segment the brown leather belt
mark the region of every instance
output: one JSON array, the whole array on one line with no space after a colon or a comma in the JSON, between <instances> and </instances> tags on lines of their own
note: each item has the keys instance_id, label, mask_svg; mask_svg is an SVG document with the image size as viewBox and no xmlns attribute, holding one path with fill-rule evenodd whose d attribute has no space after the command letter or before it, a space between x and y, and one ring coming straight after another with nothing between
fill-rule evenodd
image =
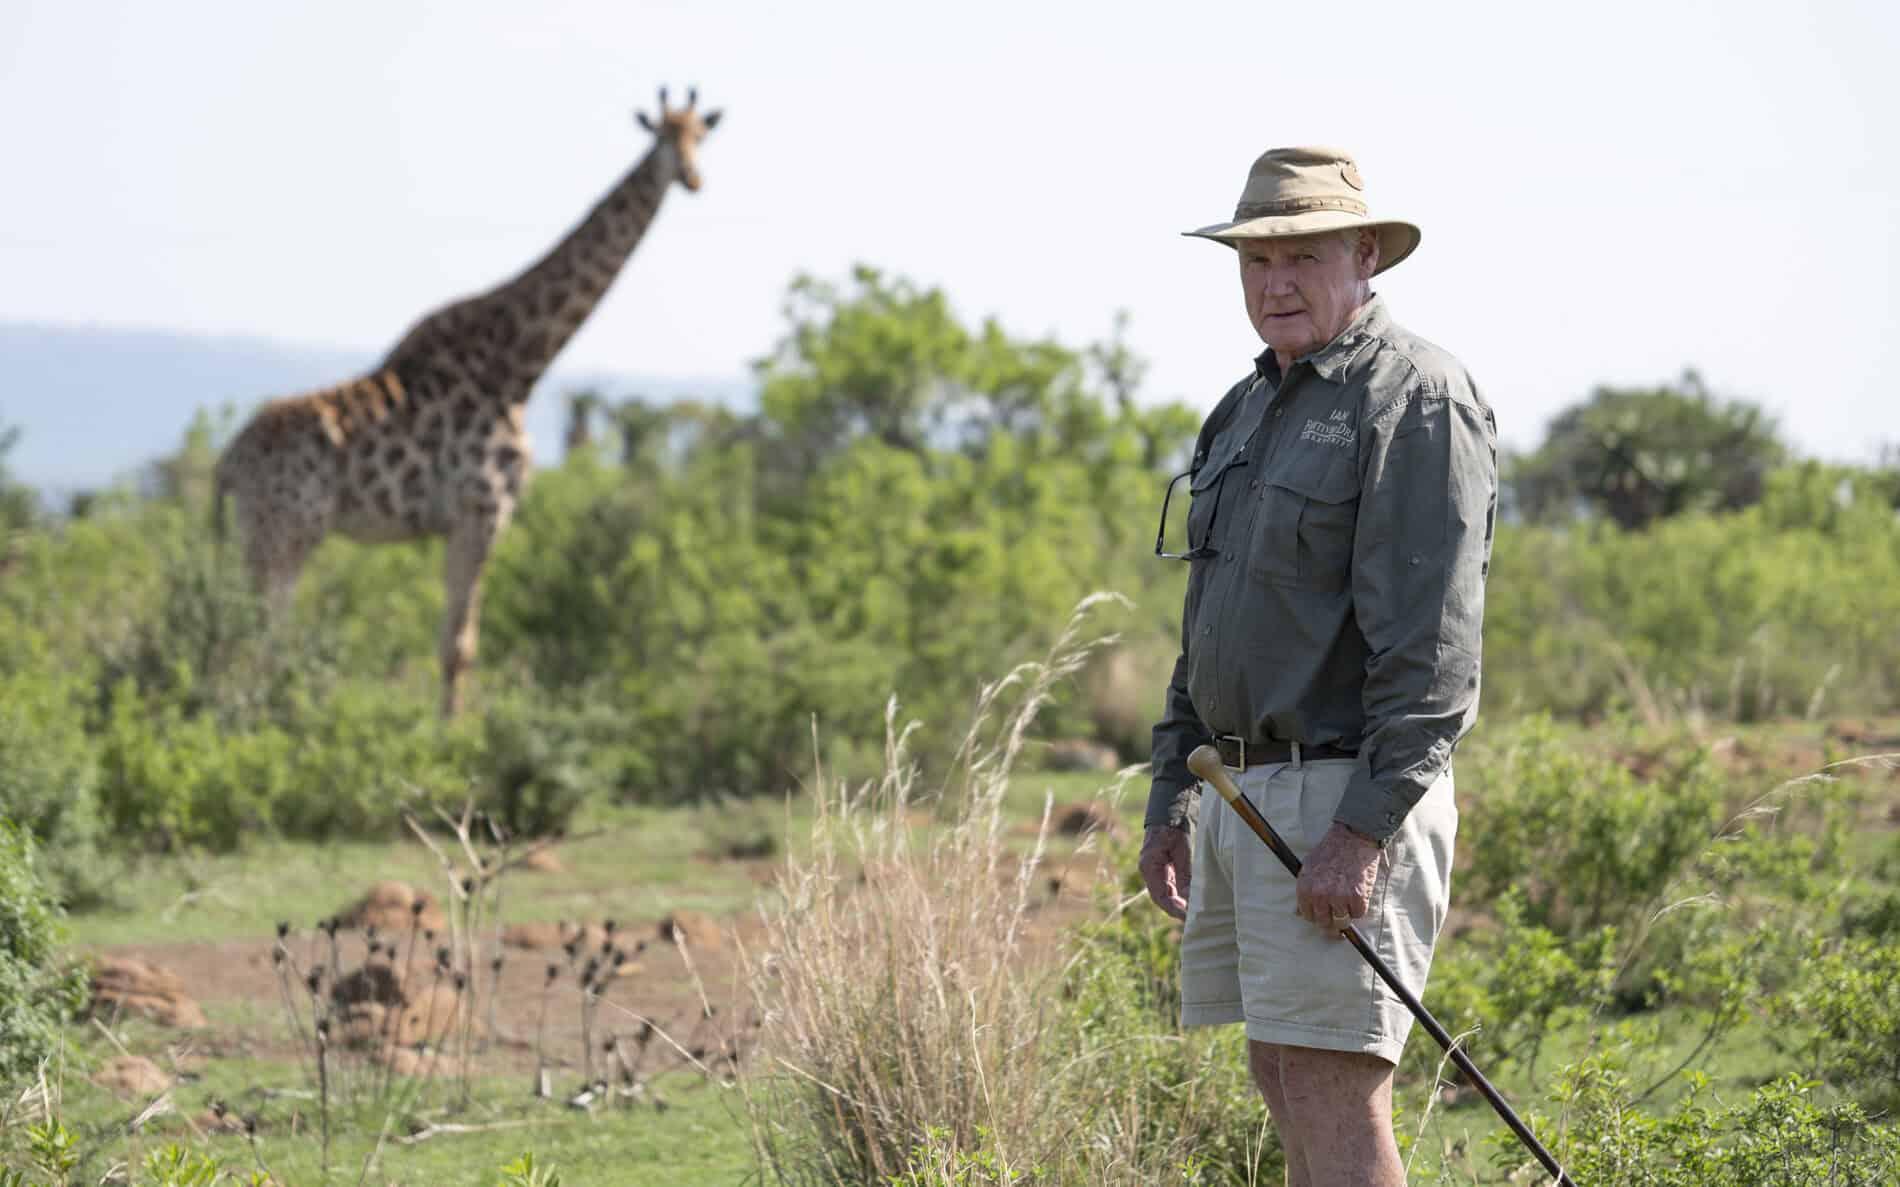
<instances>
[{"instance_id":1,"label":"brown leather belt","mask_svg":"<svg viewBox=\"0 0 1900 1187\"><path fill-rule=\"evenodd\" d=\"M1263 765L1291 763L1297 766L1307 761L1356 758L1356 751L1326 744L1310 745L1274 740L1251 742L1232 735L1213 738L1223 765L1230 769L1242 771Z\"/></svg>"}]
</instances>

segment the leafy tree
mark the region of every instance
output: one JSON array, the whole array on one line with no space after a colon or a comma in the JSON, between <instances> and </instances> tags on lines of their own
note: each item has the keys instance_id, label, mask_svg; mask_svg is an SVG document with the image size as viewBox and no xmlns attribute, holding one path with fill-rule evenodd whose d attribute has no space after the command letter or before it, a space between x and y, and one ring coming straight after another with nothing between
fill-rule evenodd
<instances>
[{"instance_id":1,"label":"leafy tree","mask_svg":"<svg viewBox=\"0 0 1900 1187\"><path fill-rule=\"evenodd\" d=\"M227 436L235 411L227 405L216 417L201 408L195 413L176 452L152 462L147 472L145 485L148 495L196 509L209 508L220 441Z\"/></svg>"},{"instance_id":2,"label":"leafy tree","mask_svg":"<svg viewBox=\"0 0 1900 1187\"><path fill-rule=\"evenodd\" d=\"M7 467L6 458L16 446L21 434L20 427L0 425L0 568L4 567L7 551L5 538L15 531L29 526L35 518L34 495L30 489L14 481Z\"/></svg>"},{"instance_id":3,"label":"leafy tree","mask_svg":"<svg viewBox=\"0 0 1900 1187\"><path fill-rule=\"evenodd\" d=\"M582 390L570 394L567 399L567 419L563 437L563 456L585 449L591 443L594 417L603 405L603 399L596 391Z\"/></svg>"},{"instance_id":4,"label":"leafy tree","mask_svg":"<svg viewBox=\"0 0 1900 1187\"><path fill-rule=\"evenodd\" d=\"M791 451L800 473L808 473L856 437L872 437L889 447L919 453L941 448L979 454L1000 434L1062 449L1100 438L1109 421L1101 401L1084 387L1083 356L1051 339L1016 339L992 319L972 330L957 318L943 292L860 265L845 288L804 275L794 281L784 309L790 328L771 354L757 361L763 418Z\"/></svg>"},{"instance_id":5,"label":"leafy tree","mask_svg":"<svg viewBox=\"0 0 1900 1187\"><path fill-rule=\"evenodd\" d=\"M1607 516L1626 529L1640 529L1660 518L1691 510L1732 510L1751 505L1761 497L1765 476L1787 456L1771 418L1755 403L1715 398L1692 369L1674 384L1648 389L1597 388L1588 400L1564 411L1552 422L1538 451L1513 459L1506 470L1517 508L1530 519L1562 519L1582 508Z\"/></svg>"}]
</instances>

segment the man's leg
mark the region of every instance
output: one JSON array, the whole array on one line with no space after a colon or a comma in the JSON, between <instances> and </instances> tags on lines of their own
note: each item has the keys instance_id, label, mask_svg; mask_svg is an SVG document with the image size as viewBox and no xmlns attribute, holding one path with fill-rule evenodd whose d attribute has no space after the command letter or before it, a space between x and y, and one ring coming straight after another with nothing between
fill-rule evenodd
<instances>
[{"instance_id":1,"label":"man's leg","mask_svg":"<svg viewBox=\"0 0 1900 1187\"><path fill-rule=\"evenodd\" d=\"M1391 1092L1393 1065L1371 1054L1250 1043L1250 1047L1267 1046L1277 1053L1282 1097L1287 1115L1277 1123L1283 1136L1292 1131L1308 1175L1307 1187L1404 1187L1404 1174L1392 1129Z\"/></svg>"},{"instance_id":2,"label":"man's leg","mask_svg":"<svg viewBox=\"0 0 1900 1187\"><path fill-rule=\"evenodd\" d=\"M1251 1074L1263 1097L1279 1138L1286 1165L1285 1187L1313 1187L1298 1131L1293 1124L1282 1086L1281 1048L1276 1045L1249 1040L1248 1046Z\"/></svg>"}]
</instances>

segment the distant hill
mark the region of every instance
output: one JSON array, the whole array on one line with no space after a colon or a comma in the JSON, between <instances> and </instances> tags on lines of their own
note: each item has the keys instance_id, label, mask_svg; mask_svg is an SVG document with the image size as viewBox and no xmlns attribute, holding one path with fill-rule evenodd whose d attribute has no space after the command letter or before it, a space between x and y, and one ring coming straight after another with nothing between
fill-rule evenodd
<instances>
[{"instance_id":1,"label":"distant hill","mask_svg":"<svg viewBox=\"0 0 1900 1187\"><path fill-rule=\"evenodd\" d=\"M242 336L212 336L179 331L0 321L0 428L21 427L23 436L7 460L10 472L57 501L69 492L108 485L176 446L198 408L215 411L228 403L242 414L261 400L341 381L371 366L379 354ZM701 379L663 376L570 372L558 368L543 381L529 407L529 425L540 461L557 459L565 414L560 394L590 386L615 399L635 396L662 401L688 397L733 407L750 407L753 386L743 377Z\"/></svg>"}]
</instances>

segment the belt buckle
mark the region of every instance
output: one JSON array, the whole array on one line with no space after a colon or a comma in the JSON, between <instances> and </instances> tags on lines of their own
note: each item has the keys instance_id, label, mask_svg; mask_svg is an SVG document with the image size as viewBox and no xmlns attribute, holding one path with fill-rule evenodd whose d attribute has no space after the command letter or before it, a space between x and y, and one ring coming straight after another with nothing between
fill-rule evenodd
<instances>
[{"instance_id":1,"label":"belt buckle","mask_svg":"<svg viewBox=\"0 0 1900 1187\"><path fill-rule=\"evenodd\" d=\"M1237 735L1227 735L1224 739L1231 742L1238 748L1238 765L1222 763L1228 769L1243 772L1247 769L1246 744L1245 739Z\"/></svg>"}]
</instances>

